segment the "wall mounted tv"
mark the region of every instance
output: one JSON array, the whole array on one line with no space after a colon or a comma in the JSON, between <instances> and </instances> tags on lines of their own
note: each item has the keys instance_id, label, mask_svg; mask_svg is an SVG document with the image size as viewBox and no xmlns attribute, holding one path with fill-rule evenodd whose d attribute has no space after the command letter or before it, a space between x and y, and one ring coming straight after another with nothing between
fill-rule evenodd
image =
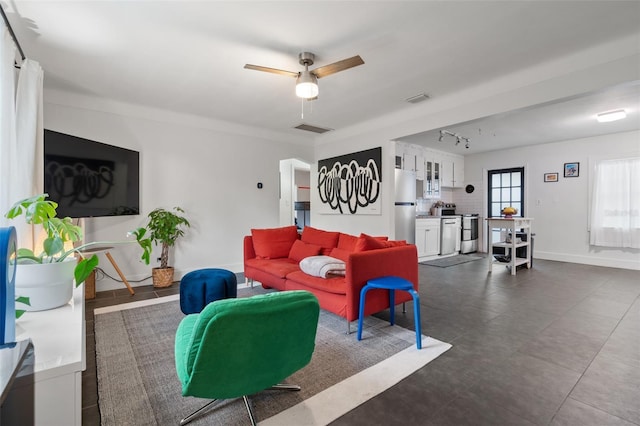
<instances>
[{"instance_id":1,"label":"wall mounted tv","mask_svg":"<svg viewBox=\"0 0 640 426\"><path fill-rule=\"evenodd\" d=\"M58 203L58 216L75 218L126 215L139 215L139 152L44 129L44 189L50 199Z\"/></svg>"}]
</instances>

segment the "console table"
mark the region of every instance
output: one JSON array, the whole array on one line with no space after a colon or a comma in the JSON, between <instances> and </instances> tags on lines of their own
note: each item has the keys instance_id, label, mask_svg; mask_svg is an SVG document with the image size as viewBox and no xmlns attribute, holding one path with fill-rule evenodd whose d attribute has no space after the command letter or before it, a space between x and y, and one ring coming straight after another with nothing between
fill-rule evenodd
<instances>
[{"instance_id":1,"label":"console table","mask_svg":"<svg viewBox=\"0 0 640 426\"><path fill-rule=\"evenodd\" d=\"M86 369L85 320L84 309L84 285L74 289L73 298L67 305L51 310L25 313L16 323L16 340L32 339L35 355L34 377L35 393L35 425L72 425L81 426L82 400L82 371Z\"/></svg>"},{"instance_id":2,"label":"console table","mask_svg":"<svg viewBox=\"0 0 640 426\"><path fill-rule=\"evenodd\" d=\"M529 270L531 267L531 242L532 240L531 227L532 218L486 218L487 224L487 244L489 267L489 272L492 272L493 266L498 265L510 267L511 275L516 275L516 270L519 265L526 264ZM505 254L511 257L509 262L501 262L494 260L493 251L493 247L500 247L505 249ZM493 229L500 229L501 238L497 241L493 242ZM516 249L521 247L526 247L526 257L518 257ZM526 241L522 239L519 243L517 234L520 229L526 236ZM510 240L507 238L510 234Z\"/></svg>"}]
</instances>

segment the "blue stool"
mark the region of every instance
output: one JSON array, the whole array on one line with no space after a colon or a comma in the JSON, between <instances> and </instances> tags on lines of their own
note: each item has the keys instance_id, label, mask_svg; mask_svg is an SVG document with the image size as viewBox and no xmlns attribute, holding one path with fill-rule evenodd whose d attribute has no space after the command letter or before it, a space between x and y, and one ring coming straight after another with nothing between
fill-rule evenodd
<instances>
[{"instance_id":1,"label":"blue stool","mask_svg":"<svg viewBox=\"0 0 640 426\"><path fill-rule=\"evenodd\" d=\"M373 289L384 289L389 290L390 312L390 324L394 326L395 308L395 290L400 290L409 292L412 296L414 305L414 315L416 338L416 344L418 349L422 349L421 340L420 304L418 292L413 287L411 282L403 278L392 276L387 276L369 280L366 285L362 288L360 295L359 313L357 339L361 341L365 302L365 296L368 290Z\"/></svg>"},{"instance_id":2,"label":"blue stool","mask_svg":"<svg viewBox=\"0 0 640 426\"><path fill-rule=\"evenodd\" d=\"M235 298L237 295L237 280L236 276L233 272L222 269L211 268L196 270L188 273L181 279L180 286L180 308L184 314L199 313L209 303L218 300L228 298Z\"/></svg>"}]
</instances>

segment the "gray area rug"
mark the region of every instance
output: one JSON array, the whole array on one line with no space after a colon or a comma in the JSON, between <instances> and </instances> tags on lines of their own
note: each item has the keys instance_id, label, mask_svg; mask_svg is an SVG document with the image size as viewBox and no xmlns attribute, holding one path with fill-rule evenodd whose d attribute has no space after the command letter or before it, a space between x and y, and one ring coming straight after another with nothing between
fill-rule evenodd
<instances>
[{"instance_id":1,"label":"gray area rug","mask_svg":"<svg viewBox=\"0 0 640 426\"><path fill-rule=\"evenodd\" d=\"M482 259L484 259L484 256L469 255L463 254L461 255L452 256L444 258L420 262L420 264L424 265L440 267L444 268L461 264Z\"/></svg>"},{"instance_id":2,"label":"gray area rug","mask_svg":"<svg viewBox=\"0 0 640 426\"><path fill-rule=\"evenodd\" d=\"M175 372L174 355L175 330L184 315L180 312L178 300L165 303L95 315L95 332L99 405L102 425L163 425L178 424L180 419L205 404L207 400L181 396L181 387ZM357 341L356 333L345 334L346 324L343 318L321 310L314 354L310 364L290 377L286 382L301 385L301 392L265 391L250 397L258 421L263 420L299 403L329 387L398 353L415 344L415 336L413 332L372 317L366 318L362 341ZM249 420L242 399L220 401L214 411L194 421L193 425L247 425Z\"/></svg>"}]
</instances>

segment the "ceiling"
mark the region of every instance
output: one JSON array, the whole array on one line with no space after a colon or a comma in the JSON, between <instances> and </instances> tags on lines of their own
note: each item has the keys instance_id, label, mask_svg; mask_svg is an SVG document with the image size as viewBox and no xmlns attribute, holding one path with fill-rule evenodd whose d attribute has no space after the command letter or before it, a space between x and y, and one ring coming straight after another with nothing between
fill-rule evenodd
<instances>
[{"instance_id":1,"label":"ceiling","mask_svg":"<svg viewBox=\"0 0 640 426\"><path fill-rule=\"evenodd\" d=\"M304 137L309 133L292 128L301 123L336 129L417 107L405 100L423 92L433 100L590 47L640 33L640 1L612 1L512 1L413 1L409 2L389 1L257 1L29 1L1 0L26 56L40 62L45 72L45 90L83 95L216 119ZM575 136L571 129L581 127L583 134L605 130L604 126L594 129L575 111L576 107L592 115L605 107L619 108L615 98L632 103L633 116L623 121L626 127L640 128L638 117L638 86L631 84L607 93L595 93L568 101L508 114L509 127L502 125L505 115L447 128L472 139L473 152L523 144L546 142ZM294 71L302 70L296 55L305 50L317 55L314 68L359 54L366 64L321 79L319 100L302 102L294 93L294 78L244 69L246 63ZM432 132L408 137L408 141L424 144L437 142ZM520 125L531 138L513 139Z\"/></svg>"}]
</instances>

